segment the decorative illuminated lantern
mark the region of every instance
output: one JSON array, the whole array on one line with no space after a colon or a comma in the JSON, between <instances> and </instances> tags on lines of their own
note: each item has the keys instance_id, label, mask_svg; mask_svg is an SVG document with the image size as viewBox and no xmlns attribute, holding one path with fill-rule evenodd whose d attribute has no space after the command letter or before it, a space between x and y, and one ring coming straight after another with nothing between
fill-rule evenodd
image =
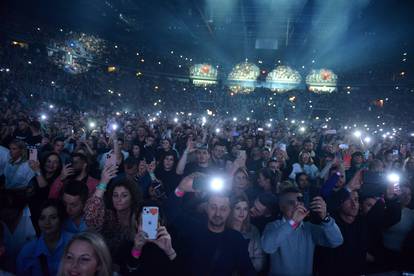
<instances>
[{"instance_id":1,"label":"decorative illuminated lantern","mask_svg":"<svg viewBox=\"0 0 414 276\"><path fill-rule=\"evenodd\" d=\"M328 69L321 69L317 70L312 70L308 75L306 78L306 83L310 91L319 94L331 93L336 90L336 87L338 78L336 74L332 71Z\"/></svg>"},{"instance_id":2,"label":"decorative illuminated lantern","mask_svg":"<svg viewBox=\"0 0 414 276\"><path fill-rule=\"evenodd\" d=\"M260 74L260 70L255 64L247 62L243 62L245 63L240 63L235 66L230 73L228 77L228 85L230 90L235 93L243 93L247 94L253 92L255 88L256 84L256 79Z\"/></svg>"},{"instance_id":3,"label":"decorative illuminated lantern","mask_svg":"<svg viewBox=\"0 0 414 276\"><path fill-rule=\"evenodd\" d=\"M190 67L190 78L195 86L206 86L214 84L218 83L217 82L217 80L218 72L216 68L209 64L196 64Z\"/></svg>"},{"instance_id":4,"label":"decorative illuminated lantern","mask_svg":"<svg viewBox=\"0 0 414 276\"><path fill-rule=\"evenodd\" d=\"M267 75L266 82L268 87L272 92L276 92L281 93L287 92L296 88L300 85L302 79L298 71L294 70L287 66L278 66Z\"/></svg>"}]
</instances>

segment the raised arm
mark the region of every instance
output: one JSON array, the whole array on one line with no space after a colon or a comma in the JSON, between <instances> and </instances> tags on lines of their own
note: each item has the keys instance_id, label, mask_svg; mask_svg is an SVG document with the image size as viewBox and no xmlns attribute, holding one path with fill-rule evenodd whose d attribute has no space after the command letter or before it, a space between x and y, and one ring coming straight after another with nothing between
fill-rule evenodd
<instances>
[{"instance_id":1,"label":"raised arm","mask_svg":"<svg viewBox=\"0 0 414 276\"><path fill-rule=\"evenodd\" d=\"M194 142L189 139L187 142L187 146L182 155L179 161L176 169L176 173L179 175L183 175L188 159L188 154L189 154L195 151Z\"/></svg>"},{"instance_id":2,"label":"raised arm","mask_svg":"<svg viewBox=\"0 0 414 276\"><path fill-rule=\"evenodd\" d=\"M262 236L261 243L263 249L265 253L271 254L275 253L279 248L289 237L296 230L303 220L309 213L303 205L299 205L294 212L292 219L288 220L278 220L268 224L266 226Z\"/></svg>"},{"instance_id":3,"label":"raised arm","mask_svg":"<svg viewBox=\"0 0 414 276\"><path fill-rule=\"evenodd\" d=\"M331 247L333 248L338 246L343 243L343 238L341 232L339 228L336 224L333 218L330 218L327 213L327 207L325 202L322 197L315 197L312 201L310 205L311 210L319 216L322 221L321 225L311 224L310 223L312 238L315 244L327 247Z\"/></svg>"},{"instance_id":4,"label":"raised arm","mask_svg":"<svg viewBox=\"0 0 414 276\"><path fill-rule=\"evenodd\" d=\"M29 160L29 165L32 170L35 174L36 179L38 184L40 188L43 188L47 186L48 184L48 183L44 177L41 172L40 165L39 161Z\"/></svg>"},{"instance_id":5,"label":"raised arm","mask_svg":"<svg viewBox=\"0 0 414 276\"><path fill-rule=\"evenodd\" d=\"M85 221L88 227L92 228L98 231L100 230L104 222L105 212L105 206L103 198L108 184L112 178L116 177L117 167L115 166L109 166L104 168L101 178L100 183L97 187L94 193L87 201L84 209L85 215Z\"/></svg>"}]
</instances>

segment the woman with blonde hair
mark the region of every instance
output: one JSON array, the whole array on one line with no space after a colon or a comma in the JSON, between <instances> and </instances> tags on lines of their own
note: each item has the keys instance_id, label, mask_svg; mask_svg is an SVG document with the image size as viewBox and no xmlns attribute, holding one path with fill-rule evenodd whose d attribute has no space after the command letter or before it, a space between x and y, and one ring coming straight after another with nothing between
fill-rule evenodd
<instances>
[{"instance_id":1,"label":"woman with blonde hair","mask_svg":"<svg viewBox=\"0 0 414 276\"><path fill-rule=\"evenodd\" d=\"M241 233L245 240L248 240L248 248L249 256L254 267L256 271L260 272L263 269L265 261L265 254L261 247L261 243L259 230L255 226L250 223L249 210L249 202L247 196L243 194L237 195L231 198L231 207L232 211L229 217L228 222L228 227Z\"/></svg>"},{"instance_id":2,"label":"woman with blonde hair","mask_svg":"<svg viewBox=\"0 0 414 276\"><path fill-rule=\"evenodd\" d=\"M251 187L249 179L249 175L246 169L242 168L238 168L234 173L233 175L232 184L232 188L235 193L238 194L246 193L249 188Z\"/></svg>"},{"instance_id":3,"label":"woman with blonde hair","mask_svg":"<svg viewBox=\"0 0 414 276\"><path fill-rule=\"evenodd\" d=\"M70 240L65 249L61 261L58 276L67 276L71 275L88 276L108 276L112 275L112 262L108 247L102 237L98 234L91 232L84 232L75 236Z\"/></svg>"}]
</instances>

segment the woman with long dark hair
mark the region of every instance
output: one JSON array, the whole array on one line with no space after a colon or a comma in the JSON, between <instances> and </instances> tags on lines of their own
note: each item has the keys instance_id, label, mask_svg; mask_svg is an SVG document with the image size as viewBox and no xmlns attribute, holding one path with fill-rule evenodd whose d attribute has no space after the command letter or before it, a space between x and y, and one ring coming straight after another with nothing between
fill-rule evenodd
<instances>
[{"instance_id":1,"label":"woman with long dark hair","mask_svg":"<svg viewBox=\"0 0 414 276\"><path fill-rule=\"evenodd\" d=\"M160 160L160 162L154 172L157 179L161 181L165 188L167 194L172 193L178 185L182 177L176 173L176 168L178 161L177 157L176 152L170 151L165 153L164 153Z\"/></svg>"},{"instance_id":2,"label":"woman with long dark hair","mask_svg":"<svg viewBox=\"0 0 414 276\"><path fill-rule=\"evenodd\" d=\"M36 175L32 179L29 184L30 187L29 192L29 206L32 217L33 224L37 226L38 215L40 214L39 209L40 207L48 198L51 186L56 179L60 175L62 168L62 163L58 153L50 152L43 156L39 163L39 161L29 161L29 165ZM36 227L37 231L40 230Z\"/></svg>"},{"instance_id":3,"label":"woman with long dark hair","mask_svg":"<svg viewBox=\"0 0 414 276\"><path fill-rule=\"evenodd\" d=\"M85 222L88 227L100 233L105 239L112 254L116 252L120 244L124 241L132 241L135 233L134 212L141 201L141 198L134 183L129 181L125 178L109 184L110 180L116 176L117 166L108 166L103 169L101 180L94 193L88 200L85 207ZM105 205L104 196L108 197Z\"/></svg>"},{"instance_id":4,"label":"woman with long dark hair","mask_svg":"<svg viewBox=\"0 0 414 276\"><path fill-rule=\"evenodd\" d=\"M257 185L265 192L270 192L274 194L275 194L279 191L277 191L278 187L278 183L280 182L280 177L278 173L277 172L273 172L270 168L264 168L259 171L257 181Z\"/></svg>"},{"instance_id":5,"label":"woman with long dark hair","mask_svg":"<svg viewBox=\"0 0 414 276\"><path fill-rule=\"evenodd\" d=\"M153 276L162 275L179 275L177 259L177 254L173 246L172 239L170 234L165 226L163 219L162 212L159 212L159 225L157 231L157 238L153 240L148 239L146 234L142 228L142 208L138 208L136 211L136 228L137 230L133 241L125 241L121 246L119 251L116 255L114 262L119 265L121 274L125 276L130 275L149 275Z\"/></svg>"}]
</instances>

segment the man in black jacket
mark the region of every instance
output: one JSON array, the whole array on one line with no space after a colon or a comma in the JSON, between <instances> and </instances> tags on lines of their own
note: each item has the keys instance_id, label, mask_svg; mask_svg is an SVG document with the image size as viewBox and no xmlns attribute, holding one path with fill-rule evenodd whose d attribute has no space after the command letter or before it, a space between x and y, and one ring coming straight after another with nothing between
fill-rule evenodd
<instances>
[{"instance_id":1,"label":"man in black jacket","mask_svg":"<svg viewBox=\"0 0 414 276\"><path fill-rule=\"evenodd\" d=\"M226 227L227 219L231 212L229 195L221 192L210 193L208 199L206 209L207 219L195 214L188 214L180 203L181 199L186 192L194 192L193 185L195 174L186 177L181 181L174 194L169 197L166 210L169 223L174 227L182 242L182 252L177 251L177 254L182 254L187 271L184 275L212 275L219 276L232 275L236 272L240 275L256 275L255 271L250 260L247 247L247 243L239 232Z\"/></svg>"},{"instance_id":2,"label":"man in black jacket","mask_svg":"<svg viewBox=\"0 0 414 276\"><path fill-rule=\"evenodd\" d=\"M401 205L396 195L391 192L386 192L385 197L381 197L370 195L366 195L362 194L360 199L361 207L361 215L365 217L366 219L368 230L368 262L367 272L379 272L383 270L384 266L383 266L386 261L383 253L383 243L382 234L384 230L399 222L401 218Z\"/></svg>"},{"instance_id":3,"label":"man in black jacket","mask_svg":"<svg viewBox=\"0 0 414 276\"><path fill-rule=\"evenodd\" d=\"M338 211L333 216L337 224L341 231L344 241L341 246L334 248L318 248L318 251L316 259L316 264L318 275L348 275L360 275L364 270L366 263L366 258L368 250L368 232L366 218L359 216L359 197L357 191L349 192L343 188L340 192L339 207Z\"/></svg>"}]
</instances>

